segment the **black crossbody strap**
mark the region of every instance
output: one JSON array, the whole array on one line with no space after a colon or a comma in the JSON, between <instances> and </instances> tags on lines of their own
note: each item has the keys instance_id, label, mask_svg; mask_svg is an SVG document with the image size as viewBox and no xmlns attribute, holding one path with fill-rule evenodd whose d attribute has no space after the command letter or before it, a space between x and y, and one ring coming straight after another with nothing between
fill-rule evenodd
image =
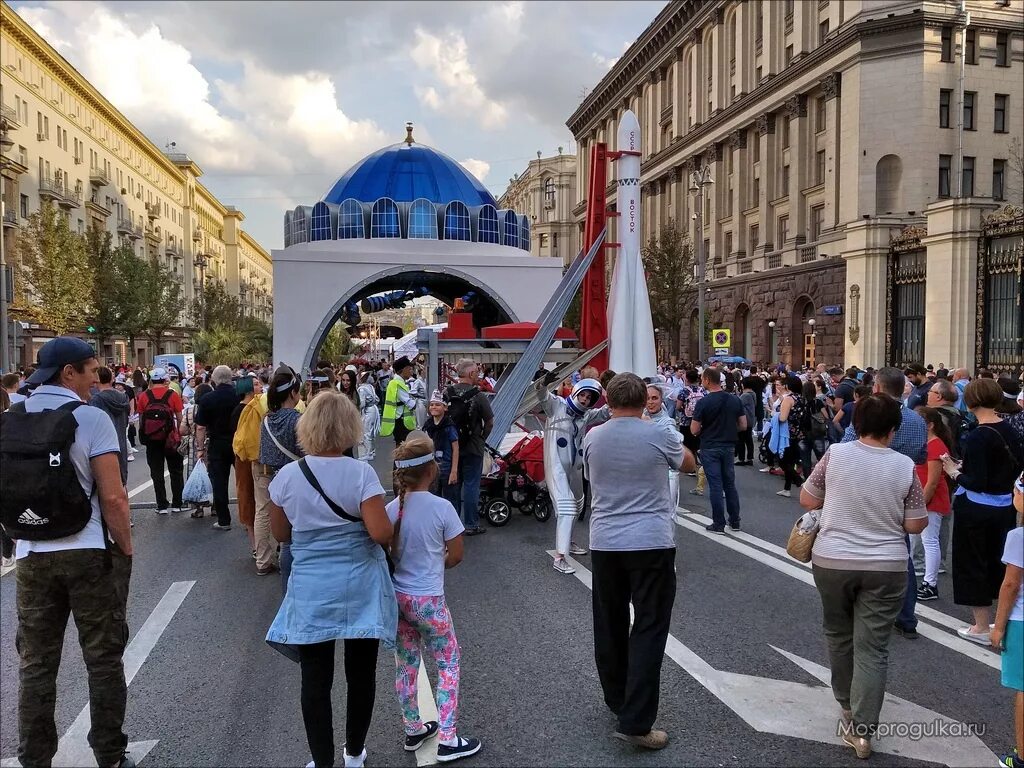
<instances>
[{"instance_id":1,"label":"black crossbody strap","mask_svg":"<svg viewBox=\"0 0 1024 768\"><path fill-rule=\"evenodd\" d=\"M302 472L306 479L328 505L335 514L342 518L351 522L362 523L364 522L360 519L349 514L341 507L329 497L327 496L322 487L304 458L297 462Z\"/></svg>"}]
</instances>

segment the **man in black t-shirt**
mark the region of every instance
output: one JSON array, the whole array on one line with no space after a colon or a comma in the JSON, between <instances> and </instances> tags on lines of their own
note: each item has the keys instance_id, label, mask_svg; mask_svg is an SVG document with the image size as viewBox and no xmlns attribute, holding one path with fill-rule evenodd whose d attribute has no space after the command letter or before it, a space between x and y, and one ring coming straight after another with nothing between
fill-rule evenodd
<instances>
[{"instance_id":1,"label":"man in black t-shirt","mask_svg":"<svg viewBox=\"0 0 1024 768\"><path fill-rule=\"evenodd\" d=\"M719 371L713 368L705 368L702 377L702 384L708 393L697 403L690 426L693 435L699 435L701 439L700 458L706 477L711 501L713 522L705 528L713 533L724 533L727 511L729 526L734 532L740 530L740 504L735 482L734 456L738 433L746 429L746 416L742 403L736 395L722 391Z\"/></svg>"}]
</instances>

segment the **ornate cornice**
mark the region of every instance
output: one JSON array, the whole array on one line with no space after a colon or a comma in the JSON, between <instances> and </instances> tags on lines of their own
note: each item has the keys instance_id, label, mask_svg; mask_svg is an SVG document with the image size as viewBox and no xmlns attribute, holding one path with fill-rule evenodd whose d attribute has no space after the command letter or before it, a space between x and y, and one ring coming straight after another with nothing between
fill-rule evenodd
<instances>
[{"instance_id":1,"label":"ornate cornice","mask_svg":"<svg viewBox=\"0 0 1024 768\"><path fill-rule=\"evenodd\" d=\"M705 149L702 155L703 164L708 165L721 159L721 146L718 142L713 142Z\"/></svg>"},{"instance_id":2,"label":"ornate cornice","mask_svg":"<svg viewBox=\"0 0 1024 768\"><path fill-rule=\"evenodd\" d=\"M746 149L747 143L747 129L739 129L730 133L726 140L727 145L732 148L742 149Z\"/></svg>"},{"instance_id":3,"label":"ornate cornice","mask_svg":"<svg viewBox=\"0 0 1024 768\"><path fill-rule=\"evenodd\" d=\"M807 117L807 98L802 94L796 94L786 100L783 106L783 113L791 117Z\"/></svg>"},{"instance_id":4,"label":"ornate cornice","mask_svg":"<svg viewBox=\"0 0 1024 768\"><path fill-rule=\"evenodd\" d=\"M833 72L823 79L820 84L826 101L841 96L841 73L837 72Z\"/></svg>"},{"instance_id":5,"label":"ornate cornice","mask_svg":"<svg viewBox=\"0 0 1024 768\"><path fill-rule=\"evenodd\" d=\"M770 135L775 133L776 117L774 113L767 113L762 115L761 115L756 119L755 124L758 136Z\"/></svg>"},{"instance_id":6,"label":"ornate cornice","mask_svg":"<svg viewBox=\"0 0 1024 768\"><path fill-rule=\"evenodd\" d=\"M926 227L915 225L910 225L901 230L899 233L890 237L890 249L895 253L899 253L921 249L921 239L928 236Z\"/></svg>"},{"instance_id":7,"label":"ornate cornice","mask_svg":"<svg viewBox=\"0 0 1024 768\"><path fill-rule=\"evenodd\" d=\"M982 218L982 231L985 236L1002 236L1019 234L1024 231L1024 210L1021 206L1010 203L998 210Z\"/></svg>"}]
</instances>

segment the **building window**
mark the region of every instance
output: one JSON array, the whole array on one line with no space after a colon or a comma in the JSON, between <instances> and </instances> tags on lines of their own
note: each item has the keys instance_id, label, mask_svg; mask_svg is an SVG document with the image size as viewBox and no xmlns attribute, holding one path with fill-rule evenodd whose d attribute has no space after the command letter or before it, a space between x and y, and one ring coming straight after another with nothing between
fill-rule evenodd
<instances>
[{"instance_id":1,"label":"building window","mask_svg":"<svg viewBox=\"0 0 1024 768\"><path fill-rule=\"evenodd\" d=\"M20 198L20 212L21 218L26 219L29 217L29 199L27 195L21 193Z\"/></svg>"},{"instance_id":2,"label":"building window","mask_svg":"<svg viewBox=\"0 0 1024 768\"><path fill-rule=\"evenodd\" d=\"M548 207L554 207L556 192L555 183L553 179L549 177L545 181L544 187L545 201Z\"/></svg>"},{"instance_id":3,"label":"building window","mask_svg":"<svg viewBox=\"0 0 1024 768\"><path fill-rule=\"evenodd\" d=\"M967 28L966 33L965 60L965 64L977 65L977 30L974 28Z\"/></svg>"},{"instance_id":4,"label":"building window","mask_svg":"<svg viewBox=\"0 0 1024 768\"><path fill-rule=\"evenodd\" d=\"M789 215L781 215L777 221L777 238L776 249L780 250L784 248L789 238Z\"/></svg>"},{"instance_id":5,"label":"building window","mask_svg":"<svg viewBox=\"0 0 1024 768\"><path fill-rule=\"evenodd\" d=\"M438 218L436 210L432 201L420 198L414 201L410 206L408 224L408 239L438 239Z\"/></svg>"},{"instance_id":6,"label":"building window","mask_svg":"<svg viewBox=\"0 0 1024 768\"><path fill-rule=\"evenodd\" d=\"M950 176L952 155L939 154L938 197L949 197L951 193Z\"/></svg>"},{"instance_id":7,"label":"building window","mask_svg":"<svg viewBox=\"0 0 1024 768\"><path fill-rule=\"evenodd\" d=\"M1019 366L1024 352L1024 314L1021 310L1020 297L1020 257L1014 255L1012 239L994 239L990 251L986 256L983 272L986 276L984 321L983 365L1011 369Z\"/></svg>"},{"instance_id":8,"label":"building window","mask_svg":"<svg viewBox=\"0 0 1024 768\"><path fill-rule=\"evenodd\" d=\"M811 242L817 242L820 238L824 229L824 204L811 207L810 236Z\"/></svg>"},{"instance_id":9,"label":"building window","mask_svg":"<svg viewBox=\"0 0 1024 768\"><path fill-rule=\"evenodd\" d=\"M792 61L794 52L793 45L790 45L785 48L784 65L788 67Z\"/></svg>"},{"instance_id":10,"label":"building window","mask_svg":"<svg viewBox=\"0 0 1024 768\"><path fill-rule=\"evenodd\" d=\"M953 31L951 26L943 26L941 33L941 52L940 61L945 62L953 62L953 48L952 37Z\"/></svg>"},{"instance_id":11,"label":"building window","mask_svg":"<svg viewBox=\"0 0 1024 768\"><path fill-rule=\"evenodd\" d=\"M760 196L760 177L754 177L753 182L752 200L751 203L752 206L759 204Z\"/></svg>"},{"instance_id":12,"label":"building window","mask_svg":"<svg viewBox=\"0 0 1024 768\"><path fill-rule=\"evenodd\" d=\"M444 240L471 241L471 231L469 211L465 204L460 201L452 201L446 206L444 222Z\"/></svg>"},{"instance_id":13,"label":"building window","mask_svg":"<svg viewBox=\"0 0 1024 768\"><path fill-rule=\"evenodd\" d=\"M815 167L816 179L816 184L823 184L825 180L826 164L826 155L825 150L821 150L816 153L816 163Z\"/></svg>"},{"instance_id":14,"label":"building window","mask_svg":"<svg viewBox=\"0 0 1024 768\"><path fill-rule=\"evenodd\" d=\"M495 208L489 204L485 204L480 210L478 218L478 241L484 243L499 244L500 242L497 212Z\"/></svg>"},{"instance_id":15,"label":"building window","mask_svg":"<svg viewBox=\"0 0 1024 768\"><path fill-rule=\"evenodd\" d=\"M995 200L1005 200L1005 178L1006 160L1002 159L996 159L993 161L992 182L992 198Z\"/></svg>"},{"instance_id":16,"label":"building window","mask_svg":"<svg viewBox=\"0 0 1024 768\"><path fill-rule=\"evenodd\" d=\"M1005 67L1009 66L1009 34L1006 32L997 32L996 43L996 66Z\"/></svg>"},{"instance_id":17,"label":"building window","mask_svg":"<svg viewBox=\"0 0 1024 768\"><path fill-rule=\"evenodd\" d=\"M961 197L974 197L974 181L975 159L974 157L963 156L962 188Z\"/></svg>"},{"instance_id":18,"label":"building window","mask_svg":"<svg viewBox=\"0 0 1024 768\"><path fill-rule=\"evenodd\" d=\"M752 162L756 163L760 161L760 137L755 136L752 145Z\"/></svg>"},{"instance_id":19,"label":"building window","mask_svg":"<svg viewBox=\"0 0 1024 768\"><path fill-rule=\"evenodd\" d=\"M790 178L790 167L788 164L782 166L781 185L781 192L780 196L786 196L789 194Z\"/></svg>"},{"instance_id":20,"label":"building window","mask_svg":"<svg viewBox=\"0 0 1024 768\"><path fill-rule=\"evenodd\" d=\"M940 89L939 122L941 128L950 128L950 109L952 94L952 89Z\"/></svg>"},{"instance_id":21,"label":"building window","mask_svg":"<svg viewBox=\"0 0 1024 768\"><path fill-rule=\"evenodd\" d=\"M749 254L752 255L760 244L759 237L759 225L755 224L749 226Z\"/></svg>"},{"instance_id":22,"label":"building window","mask_svg":"<svg viewBox=\"0 0 1024 768\"><path fill-rule=\"evenodd\" d=\"M728 260L732 256L734 239L733 238L733 234L732 231L725 233L725 249L724 259L719 259L716 261Z\"/></svg>"},{"instance_id":23,"label":"building window","mask_svg":"<svg viewBox=\"0 0 1024 768\"><path fill-rule=\"evenodd\" d=\"M819 23L818 40L818 44L821 45L824 43L829 33L829 20L827 19Z\"/></svg>"},{"instance_id":24,"label":"building window","mask_svg":"<svg viewBox=\"0 0 1024 768\"><path fill-rule=\"evenodd\" d=\"M401 238L401 231L399 213L396 203L389 198L381 198L374 203L371 212L371 221L370 236L375 239L382 238Z\"/></svg>"},{"instance_id":25,"label":"building window","mask_svg":"<svg viewBox=\"0 0 1024 768\"><path fill-rule=\"evenodd\" d=\"M548 248L548 235L542 232L539 236L539 246L541 253L538 255L544 255L543 251Z\"/></svg>"},{"instance_id":26,"label":"building window","mask_svg":"<svg viewBox=\"0 0 1024 768\"><path fill-rule=\"evenodd\" d=\"M892 286L891 309L892 338L889 363L899 368L923 359L924 348L926 267L926 250L921 249L890 257L890 282Z\"/></svg>"},{"instance_id":27,"label":"building window","mask_svg":"<svg viewBox=\"0 0 1024 768\"><path fill-rule=\"evenodd\" d=\"M519 225L519 220L514 211L508 210L498 211L499 221L502 225L502 244L512 247L519 247L520 240Z\"/></svg>"},{"instance_id":28,"label":"building window","mask_svg":"<svg viewBox=\"0 0 1024 768\"><path fill-rule=\"evenodd\" d=\"M823 132L826 128L826 103L824 97L818 97L815 102L815 129L818 133Z\"/></svg>"},{"instance_id":29,"label":"building window","mask_svg":"<svg viewBox=\"0 0 1024 768\"><path fill-rule=\"evenodd\" d=\"M790 136L791 118L787 117L782 120L781 127L781 132L782 148L785 149L790 147Z\"/></svg>"},{"instance_id":30,"label":"building window","mask_svg":"<svg viewBox=\"0 0 1024 768\"><path fill-rule=\"evenodd\" d=\"M349 198L343 201L340 206L338 214L338 239L361 239L365 237L364 224L364 216L361 204L357 200Z\"/></svg>"},{"instance_id":31,"label":"building window","mask_svg":"<svg viewBox=\"0 0 1024 768\"><path fill-rule=\"evenodd\" d=\"M964 91L963 121L964 130L975 130L975 109L977 98L977 92Z\"/></svg>"},{"instance_id":32,"label":"building window","mask_svg":"<svg viewBox=\"0 0 1024 768\"><path fill-rule=\"evenodd\" d=\"M995 94L994 99L994 132L999 133L1006 133L1006 117L1008 96L1004 94Z\"/></svg>"}]
</instances>

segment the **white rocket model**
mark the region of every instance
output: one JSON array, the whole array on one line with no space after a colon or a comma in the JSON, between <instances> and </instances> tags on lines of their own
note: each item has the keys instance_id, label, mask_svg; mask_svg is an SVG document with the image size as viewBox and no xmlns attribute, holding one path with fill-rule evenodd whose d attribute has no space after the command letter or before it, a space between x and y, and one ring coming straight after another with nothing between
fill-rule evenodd
<instances>
[{"instance_id":1,"label":"white rocket model","mask_svg":"<svg viewBox=\"0 0 1024 768\"><path fill-rule=\"evenodd\" d=\"M632 372L642 377L657 375L657 366L654 333L649 296L640 251L641 221L640 164L640 128L635 114L627 109L619 123L617 150L627 152L616 160L618 231L619 250L614 269L608 307L609 345L609 367L616 372Z\"/></svg>"}]
</instances>

